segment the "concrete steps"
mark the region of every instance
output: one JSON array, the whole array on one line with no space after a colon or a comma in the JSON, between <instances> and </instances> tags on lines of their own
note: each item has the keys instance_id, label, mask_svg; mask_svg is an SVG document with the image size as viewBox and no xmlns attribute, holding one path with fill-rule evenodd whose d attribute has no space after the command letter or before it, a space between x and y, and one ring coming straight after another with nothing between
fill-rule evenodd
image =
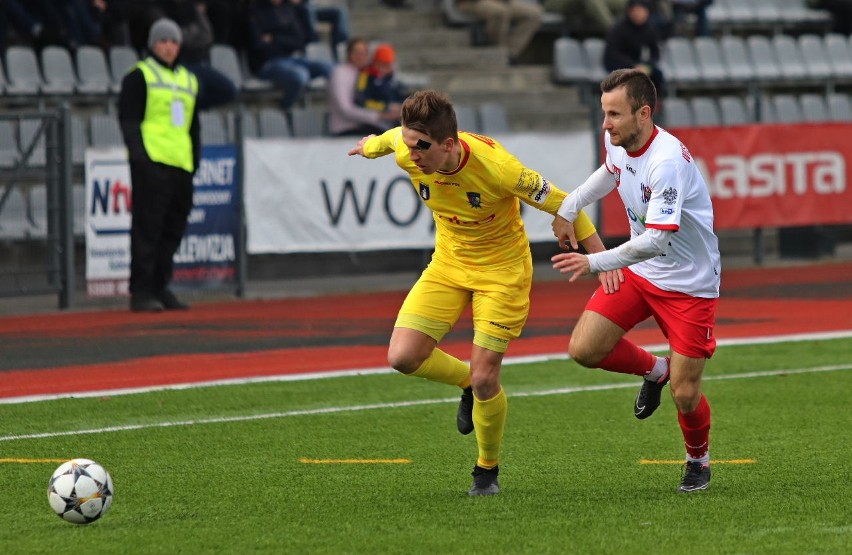
<instances>
[{"instance_id":1,"label":"concrete steps","mask_svg":"<svg viewBox=\"0 0 852 555\"><path fill-rule=\"evenodd\" d=\"M404 81L417 88L431 88L447 92L456 103L477 106L485 102L497 102L505 107L511 128L516 131L565 129L589 124L589 109L583 105L577 90L572 87L558 86L551 81L551 63L509 66L505 48L492 46L471 46L469 29L445 26L438 2L412 1L410 10L387 9L376 0L363 0L350 10L351 35L392 44L397 52L397 64L400 75L411 77Z\"/></svg>"}]
</instances>

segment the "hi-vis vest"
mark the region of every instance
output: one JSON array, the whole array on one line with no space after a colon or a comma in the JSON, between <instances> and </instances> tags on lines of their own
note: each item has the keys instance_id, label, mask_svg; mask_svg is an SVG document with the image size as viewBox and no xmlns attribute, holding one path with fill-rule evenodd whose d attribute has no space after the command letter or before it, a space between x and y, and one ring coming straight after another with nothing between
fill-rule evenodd
<instances>
[{"instance_id":1,"label":"hi-vis vest","mask_svg":"<svg viewBox=\"0 0 852 555\"><path fill-rule=\"evenodd\" d=\"M192 140L189 131L191 126L198 89L197 77L181 65L177 65L174 71L161 65L151 57L139 62L137 66L143 73L147 87L145 116L141 126L141 133L147 154L153 161L180 168L192 173L194 169Z\"/></svg>"}]
</instances>

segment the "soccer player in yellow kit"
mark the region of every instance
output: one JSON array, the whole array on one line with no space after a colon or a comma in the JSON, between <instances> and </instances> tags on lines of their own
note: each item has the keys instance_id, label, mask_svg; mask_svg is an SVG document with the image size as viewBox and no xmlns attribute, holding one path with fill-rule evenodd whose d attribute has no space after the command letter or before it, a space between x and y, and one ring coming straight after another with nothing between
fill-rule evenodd
<instances>
[{"instance_id":1,"label":"soccer player in yellow kit","mask_svg":"<svg viewBox=\"0 0 852 555\"><path fill-rule=\"evenodd\" d=\"M491 137L458 131L454 108L446 95L435 91L419 91L407 98L402 107L400 127L362 138L348 154L374 158L394 153L398 165L407 172L420 197L432 211L436 229L435 250L429 264L407 296L399 312L390 341L388 356L389 364L400 373L460 387L463 391L457 417L458 430L465 435L475 430L478 452L470 495L491 495L499 492L498 464L507 412L507 399L499 380L502 360L511 339L518 338L529 313L529 295L533 272L528 238L521 218L519 200L555 216L566 195L537 172L524 166ZM437 344L449 332L468 303L472 303L474 334L470 365L437 348ZM561 245L582 243L587 252L601 252L605 248L589 218L583 213L572 226L575 237L558 237Z\"/></svg>"}]
</instances>

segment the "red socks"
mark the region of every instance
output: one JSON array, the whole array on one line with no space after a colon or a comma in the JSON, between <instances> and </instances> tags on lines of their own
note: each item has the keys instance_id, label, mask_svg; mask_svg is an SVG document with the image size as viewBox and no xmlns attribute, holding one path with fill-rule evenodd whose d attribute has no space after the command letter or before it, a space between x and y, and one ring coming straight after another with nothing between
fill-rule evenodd
<instances>
[{"instance_id":1,"label":"red socks","mask_svg":"<svg viewBox=\"0 0 852 555\"><path fill-rule=\"evenodd\" d=\"M611 353L598 363L598 367L602 369L619 373L644 376L652 370L656 361L656 357L649 352L637 346L631 342L621 338L616 344Z\"/></svg>"},{"instance_id":2,"label":"red socks","mask_svg":"<svg viewBox=\"0 0 852 555\"><path fill-rule=\"evenodd\" d=\"M711 409L703 393L696 409L689 413L685 414L678 411L678 419L683 435L686 446L686 450L689 457L695 460L701 459L707 455L709 448L709 433L711 425Z\"/></svg>"}]
</instances>

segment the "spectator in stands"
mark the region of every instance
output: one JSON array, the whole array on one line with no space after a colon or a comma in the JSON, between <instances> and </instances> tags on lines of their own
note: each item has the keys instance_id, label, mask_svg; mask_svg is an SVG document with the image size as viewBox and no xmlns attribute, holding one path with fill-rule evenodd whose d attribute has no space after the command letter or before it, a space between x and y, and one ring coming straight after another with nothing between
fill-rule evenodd
<instances>
[{"instance_id":1,"label":"spectator in stands","mask_svg":"<svg viewBox=\"0 0 852 555\"><path fill-rule=\"evenodd\" d=\"M339 45L347 42L349 38L349 14L346 6L320 5L315 5L308 0L304 0L312 19L312 25L314 32L310 42L318 41L319 37L316 32L317 23L320 22L328 23L331 27L330 40L330 46L333 60L337 61L337 50Z\"/></svg>"},{"instance_id":2,"label":"spectator in stands","mask_svg":"<svg viewBox=\"0 0 852 555\"><path fill-rule=\"evenodd\" d=\"M99 33L99 42L91 43L107 48L113 45L125 45L130 44L127 16L127 3L131 0L88 0L88 14ZM77 0L85 3L87 0Z\"/></svg>"},{"instance_id":3,"label":"spectator in stands","mask_svg":"<svg viewBox=\"0 0 852 555\"><path fill-rule=\"evenodd\" d=\"M347 45L347 60L335 66L329 79L328 93L329 113L329 130L332 135L341 136L356 136L361 137L371 134L379 134L394 126L399 117L399 107L390 106L388 110L379 111L360 106L356 102L356 87L360 72L367 67L369 60L369 46L365 39L358 37L350 40Z\"/></svg>"},{"instance_id":4,"label":"spectator in stands","mask_svg":"<svg viewBox=\"0 0 852 555\"><path fill-rule=\"evenodd\" d=\"M508 49L510 63L517 63L520 56L541 26L544 9L538 3L521 0L456 0L459 11L470 15L484 21L486 34L489 44L503 46Z\"/></svg>"},{"instance_id":5,"label":"spectator in stands","mask_svg":"<svg viewBox=\"0 0 852 555\"><path fill-rule=\"evenodd\" d=\"M833 24L832 31L846 35L852 34L852 0L806 0L806 5L813 9L825 10L831 13L833 20Z\"/></svg>"},{"instance_id":6,"label":"spectator in stands","mask_svg":"<svg viewBox=\"0 0 852 555\"><path fill-rule=\"evenodd\" d=\"M694 26L691 33L695 36L710 36L710 25L707 10L714 0L670 0L671 4L673 25L675 30L675 34L679 34L677 30L683 28L690 17L694 18Z\"/></svg>"},{"instance_id":7,"label":"spectator in stands","mask_svg":"<svg viewBox=\"0 0 852 555\"><path fill-rule=\"evenodd\" d=\"M249 62L251 70L260 78L271 81L283 91L281 106L288 111L296 101L300 99L310 80L316 77L329 77L333 67L332 63L322 60L308 59L302 56L306 46L314 34L308 11L302 0L258 0L249 17Z\"/></svg>"},{"instance_id":8,"label":"spectator in stands","mask_svg":"<svg viewBox=\"0 0 852 555\"><path fill-rule=\"evenodd\" d=\"M181 27L183 38L181 49L181 63L197 76L199 82L198 107L201 111L233 102L237 94L237 88L234 82L210 64L210 51L214 41L213 28L207 16L207 5L205 0L179 0L170 7L168 15Z\"/></svg>"},{"instance_id":9,"label":"spectator in stands","mask_svg":"<svg viewBox=\"0 0 852 555\"><path fill-rule=\"evenodd\" d=\"M613 27L618 18L624 13L627 0L544 0L543 5L545 10L562 14L566 21L573 21L579 18L583 21L583 28L589 35L603 37L609 29Z\"/></svg>"},{"instance_id":10,"label":"spectator in stands","mask_svg":"<svg viewBox=\"0 0 852 555\"><path fill-rule=\"evenodd\" d=\"M138 52L146 51L147 47L147 40L150 27L157 20L165 16L165 12L158 0L128 0L126 7L130 41L131 46Z\"/></svg>"},{"instance_id":11,"label":"spectator in stands","mask_svg":"<svg viewBox=\"0 0 852 555\"><path fill-rule=\"evenodd\" d=\"M200 159L200 127L196 102L198 87L197 79L189 70L177 63L182 38L180 28L174 21L163 18L153 24L149 32L148 49L152 53L124 77L118 101L118 116L128 153L132 186L131 251L130 277L130 309L137 312L188 309L167 287L172 278L173 258L185 231L193 200L193 175Z\"/></svg>"},{"instance_id":12,"label":"spectator in stands","mask_svg":"<svg viewBox=\"0 0 852 555\"><path fill-rule=\"evenodd\" d=\"M28 10L21 0L0 0L0 51L5 52L8 42L9 24L19 37L34 44L40 39L44 29L42 22L38 19Z\"/></svg>"},{"instance_id":13,"label":"spectator in stands","mask_svg":"<svg viewBox=\"0 0 852 555\"><path fill-rule=\"evenodd\" d=\"M371 63L360 72L356 88L355 98L357 105L380 112L397 113L406 95L401 84L397 81L394 74L395 52L391 44L380 44L374 50ZM394 118L394 124L398 125L398 118Z\"/></svg>"},{"instance_id":14,"label":"spectator in stands","mask_svg":"<svg viewBox=\"0 0 852 555\"><path fill-rule=\"evenodd\" d=\"M664 76L658 64L660 59L660 43L658 31L650 22L651 5L649 0L628 0L625 14L608 32L605 40L604 59L605 69L610 72L617 69L632 68L637 68L650 77L654 83L658 94L658 101L665 96L665 81Z\"/></svg>"}]
</instances>

